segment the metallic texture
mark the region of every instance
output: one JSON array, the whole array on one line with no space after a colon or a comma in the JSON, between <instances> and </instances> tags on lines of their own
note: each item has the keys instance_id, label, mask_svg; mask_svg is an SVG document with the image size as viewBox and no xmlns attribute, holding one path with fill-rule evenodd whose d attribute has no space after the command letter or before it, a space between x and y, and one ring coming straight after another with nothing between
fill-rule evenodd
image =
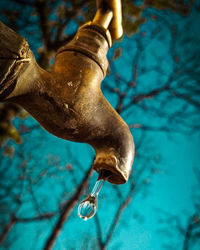
<instances>
[{"instance_id":1,"label":"metallic texture","mask_svg":"<svg viewBox=\"0 0 200 250\"><path fill-rule=\"evenodd\" d=\"M97 11L97 12L93 20L93 24L95 24L105 28L105 29L109 29L108 28L113 17L113 12L112 10L108 8L103 8L106 6L101 6Z\"/></svg>"},{"instance_id":2,"label":"metallic texture","mask_svg":"<svg viewBox=\"0 0 200 250\"><path fill-rule=\"evenodd\" d=\"M98 19L99 20L101 20L102 12L106 12L102 10L108 10L108 9L112 10L113 14L113 17L111 22L108 28L111 34L111 36L113 40L118 39L122 36L123 32L122 21L122 15L121 4L121 0L97 0L97 6L100 11L97 11ZM94 21L97 19L96 15ZM104 22L105 24L105 21Z\"/></svg>"},{"instance_id":3,"label":"metallic texture","mask_svg":"<svg viewBox=\"0 0 200 250\"><path fill-rule=\"evenodd\" d=\"M24 107L46 130L58 137L73 141L87 143L93 147L96 153L96 158L93 164L94 170L102 173L103 169L106 174L105 179L110 182L116 184L124 184L128 179L131 171L134 154L134 145L132 136L128 127L116 111L111 106L107 101L101 92L100 85L106 74L108 63L106 55L111 43L110 35L108 30L99 23L96 24L92 22L80 27L73 40L58 50L53 67L51 72L48 72L39 67L33 57L30 56L30 61L23 73L17 80L15 89L7 100L17 103Z\"/></svg>"}]
</instances>

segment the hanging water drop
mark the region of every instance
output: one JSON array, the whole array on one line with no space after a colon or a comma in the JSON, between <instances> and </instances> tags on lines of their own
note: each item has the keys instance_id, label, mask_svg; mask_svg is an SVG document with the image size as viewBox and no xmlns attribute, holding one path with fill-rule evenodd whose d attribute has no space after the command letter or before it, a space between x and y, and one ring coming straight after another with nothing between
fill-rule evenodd
<instances>
[{"instance_id":1,"label":"hanging water drop","mask_svg":"<svg viewBox=\"0 0 200 250\"><path fill-rule=\"evenodd\" d=\"M78 211L78 216L86 221L86 220L91 218L96 214L97 208L97 201L98 195L103 185L104 181L110 177L111 173L109 171L109 174L107 173L108 171L101 171L93 189L91 193L79 204Z\"/></svg>"},{"instance_id":2,"label":"hanging water drop","mask_svg":"<svg viewBox=\"0 0 200 250\"><path fill-rule=\"evenodd\" d=\"M87 196L80 204L78 208L78 213L79 217L85 220L92 218L95 214L97 210L97 198L102 186L104 182L104 180L100 179L102 180L97 180L93 189L90 195Z\"/></svg>"},{"instance_id":3,"label":"hanging water drop","mask_svg":"<svg viewBox=\"0 0 200 250\"><path fill-rule=\"evenodd\" d=\"M78 213L79 217L85 220L85 221L90 218L91 218L95 215L97 208L97 204L96 204L97 202L95 197L90 195L87 198L81 202L78 208Z\"/></svg>"}]
</instances>

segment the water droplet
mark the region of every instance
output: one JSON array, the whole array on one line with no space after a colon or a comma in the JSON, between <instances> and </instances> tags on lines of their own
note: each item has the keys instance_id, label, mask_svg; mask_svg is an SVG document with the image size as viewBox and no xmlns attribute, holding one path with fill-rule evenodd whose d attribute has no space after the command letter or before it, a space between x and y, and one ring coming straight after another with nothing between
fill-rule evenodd
<instances>
[{"instance_id":1,"label":"water droplet","mask_svg":"<svg viewBox=\"0 0 200 250\"><path fill-rule=\"evenodd\" d=\"M100 179L102 180L97 180L93 189L90 195L87 196L80 204L78 208L78 213L79 217L85 220L92 218L96 213L97 209L97 198L100 191L103 185L104 181L104 180Z\"/></svg>"},{"instance_id":2,"label":"water droplet","mask_svg":"<svg viewBox=\"0 0 200 250\"><path fill-rule=\"evenodd\" d=\"M81 202L78 208L78 213L79 217L85 220L85 221L90 218L91 218L95 215L97 208L97 201L96 197L95 197L91 195L88 196L88 197Z\"/></svg>"},{"instance_id":3,"label":"water droplet","mask_svg":"<svg viewBox=\"0 0 200 250\"><path fill-rule=\"evenodd\" d=\"M111 175L111 172L107 171L101 171L97 180L91 193L79 204L78 211L78 216L81 218L86 221L87 220L91 218L96 214L97 208L97 199L100 191L103 185L104 181L108 179Z\"/></svg>"}]
</instances>

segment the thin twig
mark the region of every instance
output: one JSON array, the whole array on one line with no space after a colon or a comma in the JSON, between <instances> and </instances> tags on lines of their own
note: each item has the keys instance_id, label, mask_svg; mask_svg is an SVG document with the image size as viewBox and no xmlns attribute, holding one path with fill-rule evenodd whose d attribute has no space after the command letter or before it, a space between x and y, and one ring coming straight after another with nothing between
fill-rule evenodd
<instances>
[{"instance_id":1,"label":"thin twig","mask_svg":"<svg viewBox=\"0 0 200 250\"><path fill-rule=\"evenodd\" d=\"M72 210L76 204L78 200L79 200L83 190L86 186L88 182L88 180L92 172L92 166L87 172L84 178L78 187L75 193L71 198L64 206L64 208L59 217L57 222L52 231L52 232L47 240L45 245L44 250L48 250L52 249L55 243L57 238L60 233L63 226L65 222L69 216Z\"/></svg>"}]
</instances>

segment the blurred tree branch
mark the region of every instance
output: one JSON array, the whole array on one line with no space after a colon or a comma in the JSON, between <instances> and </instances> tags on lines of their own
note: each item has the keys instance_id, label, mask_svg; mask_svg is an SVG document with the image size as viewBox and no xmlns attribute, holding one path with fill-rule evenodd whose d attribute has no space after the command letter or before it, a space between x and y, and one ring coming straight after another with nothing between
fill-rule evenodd
<instances>
[{"instance_id":1,"label":"blurred tree branch","mask_svg":"<svg viewBox=\"0 0 200 250\"><path fill-rule=\"evenodd\" d=\"M48 69L50 65L50 62L58 48L66 43L73 38L74 34L75 33L69 34L65 32L72 21L78 25L82 25L85 21L90 20L95 11L95 1L92 0L88 1L83 0L77 1L69 1L63 0L58 2L53 0L12 0L11 2L16 8L17 13L23 13L16 16L15 11L9 10L7 13L8 6L2 2L2 10L0 11L0 15L11 28L16 27L16 31L25 30L30 28L34 25L37 36L40 34L39 38L36 38L31 45L35 47L36 41L42 39L42 46L38 51L38 63L44 68ZM123 13L124 31L129 35L131 35L138 32L140 27L145 21L145 19L151 17L142 17L143 13L147 9L152 7L158 10L167 10L169 9L184 16L189 15L191 7L194 3L194 1L190 1L186 4L183 0L177 2L175 1L151 0L143 0L139 6L133 2L135 1L127 0L122 2L123 6ZM154 90L147 94L140 94L137 96L133 97L133 101L129 104L131 105L147 98L151 98L157 94L159 94L162 88L159 90ZM122 101L125 99L124 93L120 93L117 111L121 112ZM177 92L175 92L178 98L182 98L186 99L192 103L195 101L188 99L188 97ZM24 12L31 13L31 15L24 17L25 16ZM37 18L32 21L35 15ZM9 123L11 128L11 120ZM8 133L8 137L11 135ZM3 142L5 139L2 138Z\"/></svg>"},{"instance_id":2,"label":"blurred tree branch","mask_svg":"<svg viewBox=\"0 0 200 250\"><path fill-rule=\"evenodd\" d=\"M194 1L185 2L184 0L175 1L151 0L143 0L139 6L132 0L124 0L123 5L123 21L125 33L130 36L137 34L130 39L136 48L136 53L128 59L132 68L131 76L128 80L115 65L115 60L121 57L124 51L118 48L110 60L111 70L111 81L106 78L103 87L104 91L116 97L115 107L118 113L122 114L130 125L130 128L141 131L141 139L136 140L137 157L144 159L144 155L140 153L140 147L143 143L144 133L148 131L157 131L189 133L192 129L199 130L199 123L190 124L187 118L195 116L200 107L199 98L199 64L198 60L199 51L187 53L183 61L177 53L177 48L183 47L187 44L192 44L193 38L189 36L188 41L184 41L184 34L180 34L176 27L170 23L169 10L185 17L190 14ZM44 69L49 69L56 50L61 46L72 39L78 26L91 19L95 12L95 1L91 0L70 1L38 0L13 0L9 2L13 8L8 7L7 0L0 4L1 8L0 15L5 23L27 37L37 57L39 63ZM6 239L12 227L17 223L27 223L35 221L48 220L58 215L58 219L49 236L44 249L51 249L76 203L79 199L83 189L87 186L88 179L91 173L90 168L81 182L78 186L75 177L73 180L73 168L71 164L68 168L59 169L60 166L55 164L53 170L48 165L48 169L40 170L39 174L34 177L34 168L27 173L23 166L23 172L19 174L20 185L26 181L29 198L37 210L35 216L22 217L17 215L18 208L10 212L10 219L4 223L5 227L0 236L1 242ZM134 176L136 183L130 181L128 193L124 196L117 187L113 187L112 191L120 201L110 222L106 236L99 217L95 217L95 224L97 233L96 237L100 249L105 249L109 244L126 208L131 204L133 193L145 188L156 171L153 165L146 170L144 166L152 159L148 159L141 164L139 164ZM58 209L54 212L40 212L41 205L35 196L37 184L49 177L53 176L55 172L68 171L77 189L70 197L66 196L63 203L58 199ZM9 104L0 104L0 142L2 147L10 137L17 142L21 142L20 134L28 134L34 127L23 127L18 131L11 122L16 116L25 117L25 113L17 106ZM156 65L143 65L144 53L159 34L161 28L166 28L171 37L169 48L169 53L171 60L168 64L172 65L171 74L166 76L165 68L161 66L163 58L156 55L155 51L151 52L156 59ZM194 229L199 229L199 218L197 212L188 218L188 223L186 228L179 227L185 236L184 249L189 249L190 240L199 236L199 231L193 235ZM156 116L165 120L160 124L136 121L133 118L135 111L142 111L141 115L148 116L149 120ZM1 189L6 191L14 200L16 194L11 192L14 184L18 182L17 177L9 187L7 183L1 182ZM152 72L157 72L153 85L144 83L142 77ZM143 24L153 20L155 23L146 43L147 31L143 30ZM171 102L179 100L184 100L186 105L177 103L177 109L172 111ZM6 179L7 168L2 167L1 172L2 180ZM26 193L20 189L18 195ZM74 152L68 157L73 158ZM7 197L1 196L2 201ZM195 110L191 110L190 103ZM76 166L80 165L76 160ZM84 172L83 166L80 171ZM71 29L72 25L76 27Z\"/></svg>"},{"instance_id":3,"label":"blurred tree branch","mask_svg":"<svg viewBox=\"0 0 200 250\"><path fill-rule=\"evenodd\" d=\"M198 168L194 168L194 172L197 179L197 185L195 185L195 191L197 192L192 193L192 200L194 209L193 210L195 211L191 211L183 212L183 214L172 214L169 212L163 211L159 211L159 213L163 216L159 219L161 223L162 222L160 227L159 232L166 235L166 237L171 239L168 239L168 243L164 243L163 245L167 249L171 249L171 246L178 246L183 250L191 250L197 246L199 246L200 240L200 202L199 198L200 176L200 171ZM176 238L172 236L177 234L181 234L180 235L183 240L182 241L182 245L180 245L180 239L178 243Z\"/></svg>"},{"instance_id":4,"label":"blurred tree branch","mask_svg":"<svg viewBox=\"0 0 200 250\"><path fill-rule=\"evenodd\" d=\"M67 201L64 205L63 210L60 215L57 222L52 231L52 232L47 240L47 241L44 248L45 250L49 250L52 249L52 248L55 243L56 239L60 233L63 226L69 215L76 204L79 200L81 196L83 189L85 189L86 186L93 170L92 167L87 171L84 178L82 181L76 189L76 191L69 201Z\"/></svg>"}]
</instances>

